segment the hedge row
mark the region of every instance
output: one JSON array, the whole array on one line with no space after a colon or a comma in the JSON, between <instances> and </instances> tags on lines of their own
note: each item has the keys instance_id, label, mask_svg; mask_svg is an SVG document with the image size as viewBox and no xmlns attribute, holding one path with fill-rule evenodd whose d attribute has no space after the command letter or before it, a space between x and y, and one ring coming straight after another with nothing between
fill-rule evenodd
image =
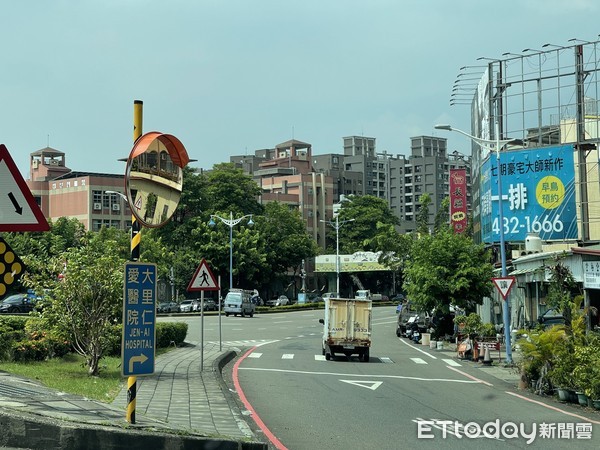
<instances>
[{"instance_id":1,"label":"hedge row","mask_svg":"<svg viewBox=\"0 0 600 450\"><path fill-rule=\"evenodd\" d=\"M40 329L40 320L34 317L16 316L0 316L0 360L9 361L41 361L56 357L61 357L73 350L70 342L51 333ZM161 322L156 324L156 348L165 348L173 344L177 346L183 343L187 334L188 325L184 323ZM113 325L105 337L106 341L105 356L121 356L122 325Z\"/></svg>"}]
</instances>

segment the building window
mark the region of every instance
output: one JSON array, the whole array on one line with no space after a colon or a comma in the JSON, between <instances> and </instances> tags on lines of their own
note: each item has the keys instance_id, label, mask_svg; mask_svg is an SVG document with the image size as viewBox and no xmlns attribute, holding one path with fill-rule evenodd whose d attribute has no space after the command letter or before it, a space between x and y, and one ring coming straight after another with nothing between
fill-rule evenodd
<instances>
[{"instance_id":1,"label":"building window","mask_svg":"<svg viewBox=\"0 0 600 450\"><path fill-rule=\"evenodd\" d=\"M93 199L93 203L101 203L102 201L102 193L103 192L94 190L92 193Z\"/></svg>"}]
</instances>

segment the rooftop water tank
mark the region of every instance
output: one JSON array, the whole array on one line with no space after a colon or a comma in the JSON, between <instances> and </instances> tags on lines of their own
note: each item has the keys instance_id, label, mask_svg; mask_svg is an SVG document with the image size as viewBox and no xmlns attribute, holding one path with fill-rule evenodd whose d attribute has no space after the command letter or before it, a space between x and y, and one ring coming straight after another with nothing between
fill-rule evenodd
<instances>
[{"instance_id":1,"label":"rooftop water tank","mask_svg":"<svg viewBox=\"0 0 600 450\"><path fill-rule=\"evenodd\" d=\"M538 253L542 251L542 241L537 233L528 233L525 239L525 249L527 254L534 253Z\"/></svg>"}]
</instances>

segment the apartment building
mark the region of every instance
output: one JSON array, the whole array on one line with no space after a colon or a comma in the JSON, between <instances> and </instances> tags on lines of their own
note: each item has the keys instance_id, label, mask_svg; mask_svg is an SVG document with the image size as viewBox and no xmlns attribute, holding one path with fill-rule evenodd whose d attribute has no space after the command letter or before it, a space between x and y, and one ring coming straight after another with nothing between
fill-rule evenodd
<instances>
[{"instance_id":1,"label":"apartment building","mask_svg":"<svg viewBox=\"0 0 600 450\"><path fill-rule=\"evenodd\" d=\"M389 202L390 208L395 215L400 218L400 229L404 232L410 232L416 229L416 217L421 206L420 197L427 192L432 200L429 206L429 225L433 226L436 213L439 209L443 200L449 196L449 177L450 169L467 169L467 209L471 212L471 178L470 174L471 158L455 151L448 155L446 139L428 136L418 136L411 138L411 153L408 157L402 156L388 159L389 169Z\"/></svg>"},{"instance_id":2,"label":"apartment building","mask_svg":"<svg viewBox=\"0 0 600 450\"><path fill-rule=\"evenodd\" d=\"M52 148L47 147L30 154L30 179L26 181L28 186L46 218L50 220L56 220L61 217L77 218L87 230L99 230L103 225L127 230L131 225L131 211L127 203L117 192L124 194L125 190L125 184L124 175L73 171L66 166L65 153Z\"/></svg>"}]
</instances>

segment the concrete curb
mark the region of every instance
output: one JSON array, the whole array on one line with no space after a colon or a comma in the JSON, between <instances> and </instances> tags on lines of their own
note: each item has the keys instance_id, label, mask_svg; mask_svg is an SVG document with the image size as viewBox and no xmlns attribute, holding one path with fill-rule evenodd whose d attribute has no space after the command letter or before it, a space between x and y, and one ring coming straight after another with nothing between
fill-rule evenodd
<instances>
[{"instance_id":1,"label":"concrete curb","mask_svg":"<svg viewBox=\"0 0 600 450\"><path fill-rule=\"evenodd\" d=\"M0 410L0 448L50 449L75 450L84 448L92 450L120 449L125 448L136 450L158 449L167 448L171 450L202 449L246 449L251 450L268 448L265 444L253 442L244 442L214 438L208 438L180 433L176 434L147 430L140 430L96 425L92 426L84 423L69 423L21 412L12 411L8 413Z\"/></svg>"},{"instance_id":2,"label":"concrete curb","mask_svg":"<svg viewBox=\"0 0 600 450\"><path fill-rule=\"evenodd\" d=\"M186 431L171 430L161 423L140 425L134 425L123 422L112 424L98 424L58 419L22 409L6 408L0 411L0 448L55 449L76 450L80 449L107 450L127 448L133 450L164 449L174 450L201 449L233 449L264 450L268 448L267 444L249 439L237 439L215 436L209 437L196 435ZM238 355L233 351L226 351L214 360L212 365L213 373L230 405L235 407L238 412L238 423L241 419L241 414L226 387L221 375L222 369Z\"/></svg>"}]
</instances>

